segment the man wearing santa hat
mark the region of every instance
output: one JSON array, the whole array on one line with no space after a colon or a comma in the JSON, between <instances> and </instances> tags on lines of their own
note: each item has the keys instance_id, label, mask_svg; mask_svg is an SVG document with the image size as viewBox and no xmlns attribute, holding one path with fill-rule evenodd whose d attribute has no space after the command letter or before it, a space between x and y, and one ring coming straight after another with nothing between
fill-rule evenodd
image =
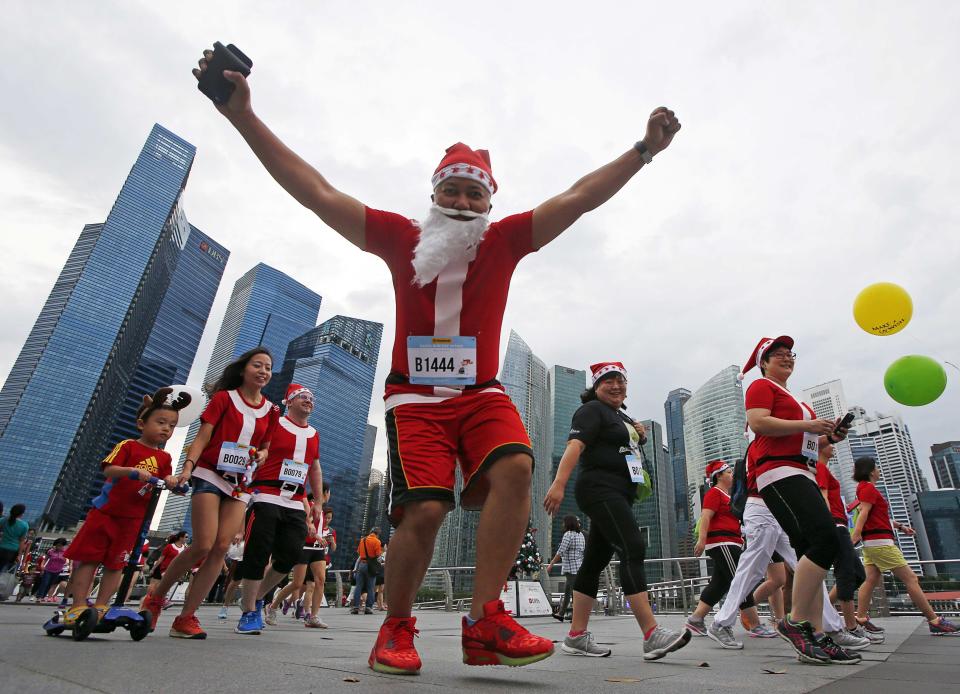
<instances>
[{"instance_id":1,"label":"man wearing santa hat","mask_svg":"<svg viewBox=\"0 0 960 694\"><path fill-rule=\"evenodd\" d=\"M239 634L259 634L263 627L260 605L263 599L291 570L298 563L307 532L307 513L311 514L314 525L323 521L321 504L310 505L306 500L306 485L317 495L322 488L322 473L319 462L319 433L307 422L314 409L314 396L308 388L296 383L290 383L283 401L287 408L286 414L278 420L269 439L260 448L267 451L265 459L254 471L251 483L251 502L245 534L245 550L237 576L242 580L242 615L235 631Z\"/></svg>"},{"instance_id":2,"label":"man wearing santa hat","mask_svg":"<svg viewBox=\"0 0 960 694\"><path fill-rule=\"evenodd\" d=\"M413 644L416 619L411 616L412 603L431 560L436 533L454 501L455 464L460 464L464 485L461 498L465 508L482 509L477 535L476 570L471 612L463 621L464 662L475 665L527 665L553 653L552 641L532 635L504 611L499 595L525 530L529 514L533 454L518 412L497 381L500 332L510 281L518 261L556 238L583 214L603 204L670 143L681 126L671 110L660 106L649 117L644 138L615 160L579 180L571 188L531 210L490 223L491 196L498 190L488 153L458 142L447 150L431 180L433 206L419 223L397 214L372 209L333 187L323 176L282 143L252 111L248 81L238 73L225 71L223 76L236 86L228 103L216 106L240 133L273 177L296 199L354 245L381 257L390 268L396 297L396 333L385 397L389 450L390 518L396 526L386 570L386 591L390 598L388 614L369 658L370 667L379 672L417 675L422 664ZM206 51L194 73L199 79L213 53Z\"/></svg>"}]
</instances>

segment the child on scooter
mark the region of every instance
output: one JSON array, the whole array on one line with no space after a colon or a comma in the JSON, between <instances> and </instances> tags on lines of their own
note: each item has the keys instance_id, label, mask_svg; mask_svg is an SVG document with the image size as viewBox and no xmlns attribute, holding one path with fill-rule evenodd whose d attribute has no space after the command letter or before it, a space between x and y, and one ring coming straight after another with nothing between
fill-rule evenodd
<instances>
[{"instance_id":1,"label":"child on scooter","mask_svg":"<svg viewBox=\"0 0 960 694\"><path fill-rule=\"evenodd\" d=\"M162 388L152 396L146 396L137 416L137 426L141 433L140 438L121 441L102 462L105 482L77 535L64 555L75 562L71 582L73 605L64 615L63 623L69 627L87 608L87 601L98 565L103 565L103 574L95 604L99 618L107 611L109 601L119 585L122 569L137 540L153 491L149 482L152 477L163 479L170 489L176 486L176 479L173 475L171 455L161 448L171 436L178 422L178 411L189 404L189 395L181 392L176 398L172 388Z\"/></svg>"}]
</instances>

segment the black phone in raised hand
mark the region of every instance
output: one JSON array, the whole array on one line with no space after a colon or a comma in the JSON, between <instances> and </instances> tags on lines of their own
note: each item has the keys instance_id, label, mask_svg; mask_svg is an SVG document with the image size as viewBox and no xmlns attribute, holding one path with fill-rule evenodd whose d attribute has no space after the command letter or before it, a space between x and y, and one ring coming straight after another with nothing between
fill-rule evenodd
<instances>
[{"instance_id":1,"label":"black phone in raised hand","mask_svg":"<svg viewBox=\"0 0 960 694\"><path fill-rule=\"evenodd\" d=\"M225 46L219 42L214 42L213 57L208 61L206 70L202 71L198 83L198 89L216 104L226 104L235 89L235 85L228 81L223 75L223 70L229 70L241 73L246 77L250 73L253 63L242 51L232 44Z\"/></svg>"}]
</instances>

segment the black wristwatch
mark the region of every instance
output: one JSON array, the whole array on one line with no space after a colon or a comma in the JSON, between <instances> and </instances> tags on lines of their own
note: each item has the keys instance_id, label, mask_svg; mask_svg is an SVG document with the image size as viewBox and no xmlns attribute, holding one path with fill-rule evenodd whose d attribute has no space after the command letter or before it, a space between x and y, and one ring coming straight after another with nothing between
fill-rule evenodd
<instances>
[{"instance_id":1,"label":"black wristwatch","mask_svg":"<svg viewBox=\"0 0 960 694\"><path fill-rule=\"evenodd\" d=\"M648 164L652 163L653 156L649 149L643 140L639 140L634 144L634 148L640 155L644 163Z\"/></svg>"}]
</instances>

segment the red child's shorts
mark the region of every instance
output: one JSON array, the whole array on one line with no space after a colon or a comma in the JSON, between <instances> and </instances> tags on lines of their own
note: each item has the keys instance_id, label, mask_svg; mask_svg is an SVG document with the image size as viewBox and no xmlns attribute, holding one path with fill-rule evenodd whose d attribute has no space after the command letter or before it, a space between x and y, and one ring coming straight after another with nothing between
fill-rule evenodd
<instances>
[{"instance_id":1,"label":"red child's shorts","mask_svg":"<svg viewBox=\"0 0 960 694\"><path fill-rule=\"evenodd\" d=\"M68 547L64 556L74 561L99 563L109 570L117 570L122 569L138 539L142 519L114 517L106 514L94 508L90 510L78 533Z\"/></svg>"},{"instance_id":2,"label":"red child's shorts","mask_svg":"<svg viewBox=\"0 0 960 694\"><path fill-rule=\"evenodd\" d=\"M459 464L463 480L460 504L467 509L481 509L489 490L484 472L503 456L522 453L534 458L529 438L516 407L504 392L469 393L437 403L410 403L397 405L386 412L386 430L388 445L389 518L395 526L402 516L403 506L411 501L442 500L454 506L455 468Z\"/></svg>"}]
</instances>

